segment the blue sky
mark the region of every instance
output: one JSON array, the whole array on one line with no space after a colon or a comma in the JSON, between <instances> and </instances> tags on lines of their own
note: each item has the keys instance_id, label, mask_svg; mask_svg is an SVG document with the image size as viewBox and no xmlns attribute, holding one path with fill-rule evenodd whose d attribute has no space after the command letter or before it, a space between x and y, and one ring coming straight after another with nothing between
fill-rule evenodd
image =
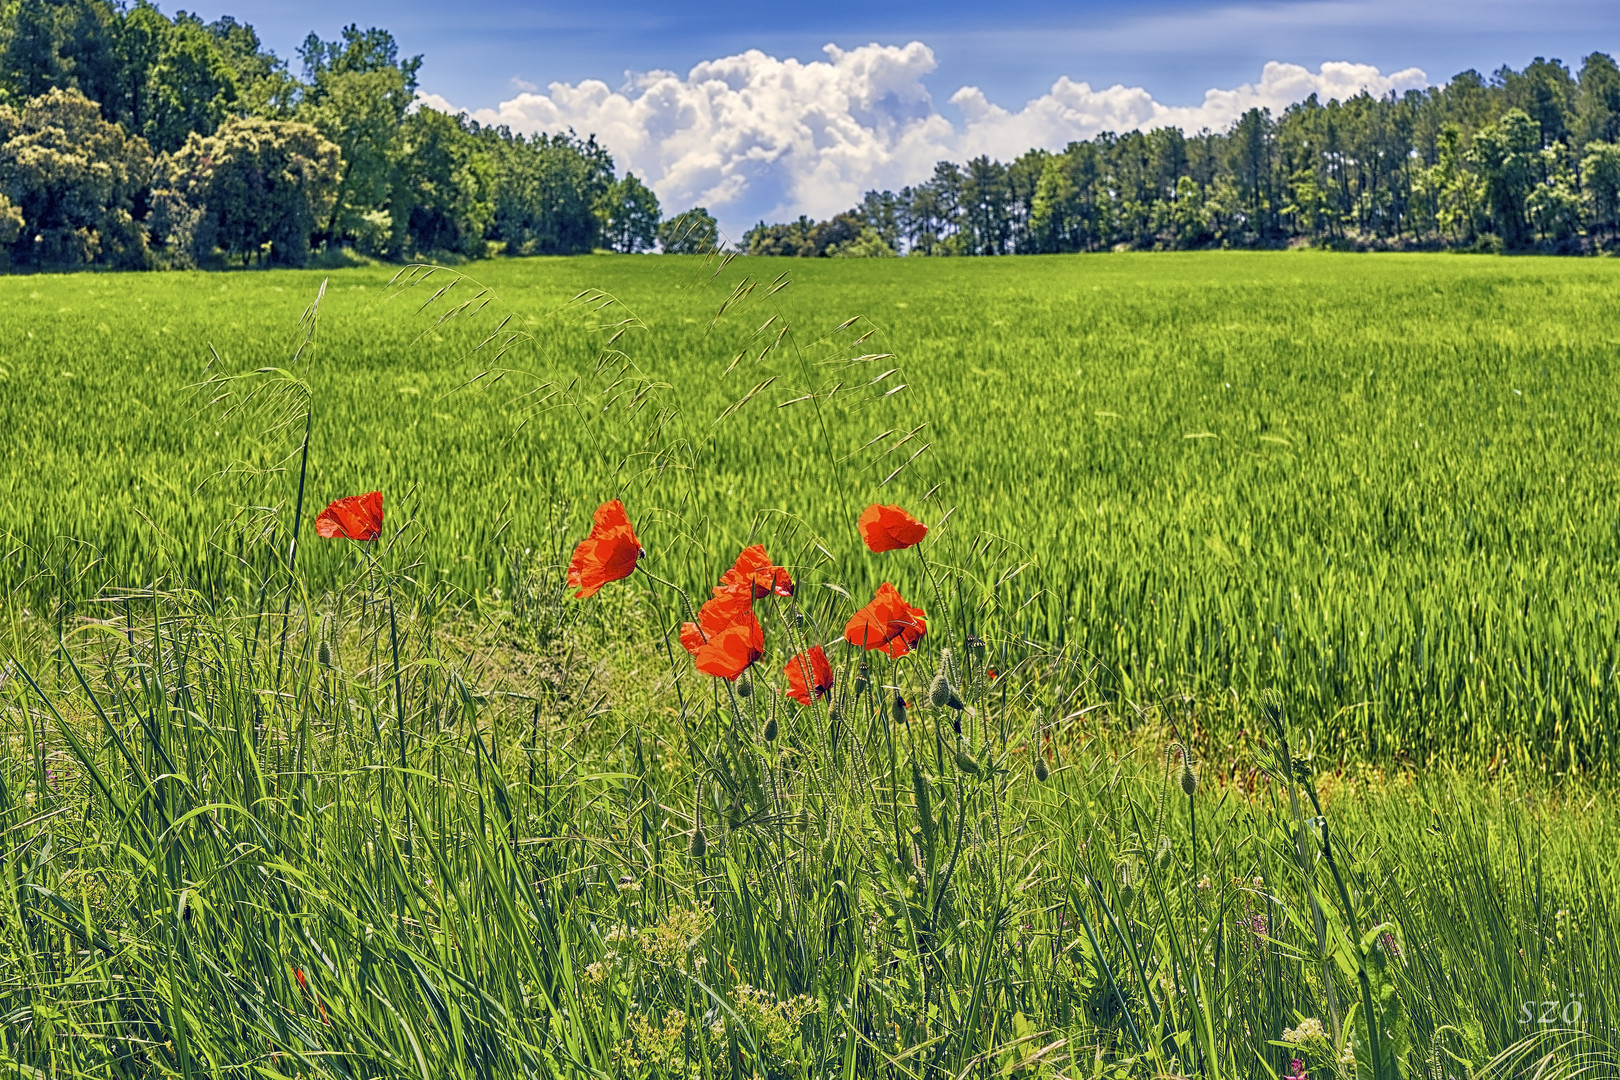
<instances>
[{"instance_id":1,"label":"blue sky","mask_svg":"<svg viewBox=\"0 0 1620 1080\"><path fill-rule=\"evenodd\" d=\"M848 48L872 42L901 44L917 38L933 48L941 67L927 82L943 97L961 85L977 85L998 102L1011 105L1045 91L1058 76L1146 87L1159 101L1192 102L1206 89L1250 80L1266 60L1281 60L1313 66L1323 61L1352 60L1390 70L1419 66L1438 82L1469 66L1488 72L1505 62L1519 67L1535 56L1557 56L1574 65L1587 51L1620 51L1620 4L1610 0L1329 0L1287 0L1271 3L1214 3L1195 0L1069 0L1004 4L940 2L867 3L839 0L813 4L658 3L612 0L595 3L486 0L464 5L374 0L326 3L309 0L210 0L192 9L208 17L227 12L252 23L270 45L287 58L310 29L332 38L346 21L391 28L407 52L424 54L423 89L470 107L491 106L511 93L515 80L541 86L598 77L616 85L627 70L665 69L683 72L699 61L754 48L781 56L815 57L828 42Z\"/></svg>"},{"instance_id":2,"label":"blue sky","mask_svg":"<svg viewBox=\"0 0 1620 1080\"><path fill-rule=\"evenodd\" d=\"M346 22L390 28L407 54L424 54L420 88L428 104L527 129L599 133L619 164L650 181L670 212L700 203L712 209L733 236L757 219L829 214L848 206L867 187L894 187L926 177L935 159L983 153L1008 158L1035 144L1054 148L1102 130L1169 124L1220 127L1251 104L1279 109L1313 91L1328 97L1439 84L1465 68L1521 67L1535 56L1557 57L1574 67L1591 50L1620 54L1620 0L1278 0L1234 3L1205 0L1035 0L1017 3L823 1L815 4L653 3L643 0L557 3L490 0L460 6L416 0L209 0L193 9L206 18L228 13L253 24L267 44L290 61L306 32L332 38Z\"/></svg>"}]
</instances>

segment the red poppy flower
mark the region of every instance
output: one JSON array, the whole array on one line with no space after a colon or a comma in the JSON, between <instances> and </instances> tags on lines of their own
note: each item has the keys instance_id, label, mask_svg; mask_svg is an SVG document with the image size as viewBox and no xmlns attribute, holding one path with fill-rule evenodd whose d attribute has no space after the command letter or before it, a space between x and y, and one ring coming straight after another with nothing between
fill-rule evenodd
<instances>
[{"instance_id":1,"label":"red poppy flower","mask_svg":"<svg viewBox=\"0 0 1620 1080\"><path fill-rule=\"evenodd\" d=\"M643 552L623 505L619 500L615 499L601 505L595 512L591 532L575 549L568 572L568 585L579 587L575 598L587 598L594 595L607 583L628 577L635 570L637 561Z\"/></svg>"},{"instance_id":2,"label":"red poppy flower","mask_svg":"<svg viewBox=\"0 0 1620 1080\"><path fill-rule=\"evenodd\" d=\"M698 621L683 624L680 636L681 643L694 658L696 670L716 677L734 679L764 654L763 630L753 612L751 599L746 592L739 590L718 595L703 605L699 612Z\"/></svg>"},{"instance_id":3,"label":"red poppy flower","mask_svg":"<svg viewBox=\"0 0 1620 1080\"><path fill-rule=\"evenodd\" d=\"M892 584L885 582L879 588L873 601L855 613L846 627L845 640L869 650L881 649L895 659L906 655L927 630L925 612L906 603Z\"/></svg>"},{"instance_id":4,"label":"red poppy flower","mask_svg":"<svg viewBox=\"0 0 1620 1080\"><path fill-rule=\"evenodd\" d=\"M806 706L830 691L834 684L834 674L823 648L817 645L789 660L784 669L789 685L788 696Z\"/></svg>"},{"instance_id":5,"label":"red poppy flower","mask_svg":"<svg viewBox=\"0 0 1620 1080\"><path fill-rule=\"evenodd\" d=\"M859 519L858 525L862 538L870 550L877 553L908 548L918 543L927 535L928 527L914 518L899 506L874 504L865 509Z\"/></svg>"},{"instance_id":6,"label":"red poppy flower","mask_svg":"<svg viewBox=\"0 0 1620 1080\"><path fill-rule=\"evenodd\" d=\"M783 597L791 597L794 593L794 583L787 569L772 565L763 544L756 544L743 549L732 567L723 574L715 591L717 595L723 591L749 586L754 600L774 594Z\"/></svg>"},{"instance_id":7,"label":"red poppy flower","mask_svg":"<svg viewBox=\"0 0 1620 1080\"><path fill-rule=\"evenodd\" d=\"M744 592L717 592L716 596L702 605L698 613L698 622L684 622L681 631L681 643L688 652L695 656L699 648L711 637L719 633L727 627L752 617L751 602Z\"/></svg>"},{"instance_id":8,"label":"red poppy flower","mask_svg":"<svg viewBox=\"0 0 1620 1080\"><path fill-rule=\"evenodd\" d=\"M380 535L384 517L383 506L383 495L379 490L360 496L343 497L330 503L316 518L317 534L323 538L342 538L363 541L375 541Z\"/></svg>"},{"instance_id":9,"label":"red poppy flower","mask_svg":"<svg viewBox=\"0 0 1620 1080\"><path fill-rule=\"evenodd\" d=\"M695 655L695 667L698 672L733 681L764 654L763 631L756 618L750 612L745 620L731 624L710 637Z\"/></svg>"}]
</instances>

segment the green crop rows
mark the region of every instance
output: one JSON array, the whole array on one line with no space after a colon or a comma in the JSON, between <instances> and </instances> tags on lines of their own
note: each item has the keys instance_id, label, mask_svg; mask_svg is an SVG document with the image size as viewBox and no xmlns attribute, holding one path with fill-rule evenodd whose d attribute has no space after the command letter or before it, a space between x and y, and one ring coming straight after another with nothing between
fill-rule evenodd
<instances>
[{"instance_id":1,"label":"green crop rows","mask_svg":"<svg viewBox=\"0 0 1620 1080\"><path fill-rule=\"evenodd\" d=\"M378 487L411 525L421 575L479 595L505 582L515 552L551 540L560 509L621 493L682 584L699 587L719 560L755 531L801 565L830 556L870 583L850 521L867 500L900 501L936 523L952 510L942 551L983 578L1020 605L1031 638L1068 643L1094 663L1100 688L1132 702L1277 686L1294 705L1341 719L1347 753L1523 759L1551 772L1609 767L1616 757L1616 474L1609 440L1620 398L1612 377L1620 326L1612 301L1620 270L1604 261L1196 253L1192 255L883 263L740 260L722 268L676 259L535 260L476 267L499 302L457 309L478 291L465 280L421 310L450 275L389 292L389 270L332 274L313 344L296 368L312 389L311 502ZM240 506L290 506L298 430L269 430L288 402L230 414L245 385L200 384L208 376L288 363L320 274L18 277L1 281L0 526L17 541L5 565L6 584L42 601L158 578L252 589L257 567L238 561L242 530L220 530ZM218 479L228 465L279 462L293 472ZM595 287L618 299L607 306L569 299ZM309 570L321 578L330 553L311 549Z\"/></svg>"}]
</instances>

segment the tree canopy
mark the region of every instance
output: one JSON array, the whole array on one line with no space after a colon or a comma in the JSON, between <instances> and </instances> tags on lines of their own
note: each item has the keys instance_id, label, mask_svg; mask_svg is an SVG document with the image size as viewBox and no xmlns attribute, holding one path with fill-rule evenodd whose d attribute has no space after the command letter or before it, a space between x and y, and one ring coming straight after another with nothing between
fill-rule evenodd
<instances>
[{"instance_id":1,"label":"tree canopy","mask_svg":"<svg viewBox=\"0 0 1620 1080\"><path fill-rule=\"evenodd\" d=\"M611 156L590 132L521 133L420 107L416 95L422 56L405 56L388 30L348 25L330 42L311 33L297 51L296 73L238 19L163 14L150 0L13 0L0 8L0 243L12 268L201 266L240 261L298 265L315 252L350 252L390 260L618 251L713 252L720 244L717 222L705 207L693 207L666 220L652 186L630 172L618 176ZM1539 57L1520 70L1463 71L1443 86L1382 97L1309 98L1279 113L1250 109L1225 131L1108 131L1058 150L1032 149L1007 163L984 156L937 164L929 178L896 191L869 191L858 205L820 221L761 222L742 239L745 252L790 256L959 255L1225 247L1458 248L1487 251L1596 252L1620 243L1620 65L1596 51L1575 68Z\"/></svg>"}]
</instances>

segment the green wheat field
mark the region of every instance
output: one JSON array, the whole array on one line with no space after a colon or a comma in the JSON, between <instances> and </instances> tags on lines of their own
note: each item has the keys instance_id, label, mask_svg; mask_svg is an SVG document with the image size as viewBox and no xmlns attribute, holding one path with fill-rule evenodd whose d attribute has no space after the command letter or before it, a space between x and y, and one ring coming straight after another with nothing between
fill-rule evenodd
<instances>
[{"instance_id":1,"label":"green wheat field","mask_svg":"<svg viewBox=\"0 0 1620 1080\"><path fill-rule=\"evenodd\" d=\"M0 634L0 1066L24 1077L1051 1077L1620 1077L1620 822L1611 795L1620 761L1620 479L1611 442L1620 405L1620 267L1608 260L1288 253L818 261L627 256L498 261L461 269L0 277ZM758 541L795 577L795 596L756 601L767 653L741 684L696 673L675 635L740 549ZM622 499L644 550L636 574L576 601L563 573L599 502ZM904 660L843 644L844 621L886 580L928 613L928 633ZM316 539L312 518L333 498L383 490L384 536L370 544ZM917 550L871 554L854 523L872 502L901 504L932 528ZM783 696L787 657L819 643L834 662L836 689L807 708Z\"/></svg>"}]
</instances>

